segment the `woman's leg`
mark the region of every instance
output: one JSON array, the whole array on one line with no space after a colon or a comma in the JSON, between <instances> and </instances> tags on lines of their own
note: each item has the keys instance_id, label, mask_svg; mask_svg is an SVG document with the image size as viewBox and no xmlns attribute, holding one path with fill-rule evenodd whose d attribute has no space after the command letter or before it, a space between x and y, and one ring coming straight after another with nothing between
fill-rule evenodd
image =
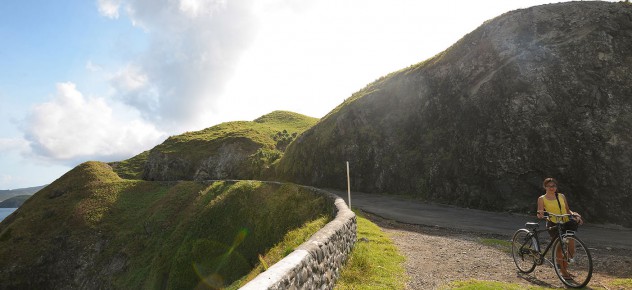
<instances>
[{"instance_id":1,"label":"woman's leg","mask_svg":"<svg viewBox=\"0 0 632 290\"><path fill-rule=\"evenodd\" d=\"M556 248L556 257L557 263L560 267L560 271L564 277L569 277L570 279L570 273L567 271L568 263L564 258L563 256L561 244L560 245L560 246Z\"/></svg>"}]
</instances>

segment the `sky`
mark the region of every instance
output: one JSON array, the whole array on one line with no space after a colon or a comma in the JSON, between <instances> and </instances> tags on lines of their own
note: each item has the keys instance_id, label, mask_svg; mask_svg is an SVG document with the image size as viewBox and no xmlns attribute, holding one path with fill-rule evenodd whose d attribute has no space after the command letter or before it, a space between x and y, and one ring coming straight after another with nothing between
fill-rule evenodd
<instances>
[{"instance_id":1,"label":"sky","mask_svg":"<svg viewBox=\"0 0 632 290\"><path fill-rule=\"evenodd\" d=\"M286 110L321 118L354 93L380 77L425 60L444 50L485 21L509 11L552 2L533 0L468 1L366 0L78 0L52 1L29 0L3 0L0 4L0 189L13 189L48 184L82 162L93 160L106 162L124 160L162 143L167 137L206 128L223 122L254 119L276 110Z\"/></svg>"}]
</instances>

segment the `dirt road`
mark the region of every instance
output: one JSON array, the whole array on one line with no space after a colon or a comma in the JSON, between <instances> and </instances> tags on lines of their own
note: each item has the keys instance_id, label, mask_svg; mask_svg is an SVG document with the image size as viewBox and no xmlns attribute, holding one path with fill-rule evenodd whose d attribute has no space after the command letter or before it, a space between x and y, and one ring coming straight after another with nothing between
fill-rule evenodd
<instances>
[{"instance_id":1,"label":"dirt road","mask_svg":"<svg viewBox=\"0 0 632 290\"><path fill-rule=\"evenodd\" d=\"M550 288L564 288L563 284L557 277L552 266L548 263L536 268L533 273L523 274L518 272L510 254L509 244L494 242L499 240L508 241L511 237L501 235L477 233L447 228L406 224L379 217L362 211L363 215L379 226L388 234L400 251L406 258L404 265L409 278L406 284L407 289L447 289L449 283L455 281L466 281L471 279L515 283L523 285L525 289L535 286ZM605 248L598 245L590 248L593 258L594 268L593 275L587 289L630 289L612 282L617 278L632 278L632 249L625 249Z\"/></svg>"}]
</instances>

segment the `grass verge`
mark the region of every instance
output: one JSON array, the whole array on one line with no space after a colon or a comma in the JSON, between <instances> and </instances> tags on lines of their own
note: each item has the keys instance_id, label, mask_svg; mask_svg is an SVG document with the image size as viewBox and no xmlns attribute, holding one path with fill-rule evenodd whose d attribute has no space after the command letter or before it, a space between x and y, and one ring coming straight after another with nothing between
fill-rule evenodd
<instances>
[{"instance_id":1,"label":"grass verge","mask_svg":"<svg viewBox=\"0 0 632 290\"><path fill-rule=\"evenodd\" d=\"M611 286L616 289L632 289L632 278L620 278L618 279L614 279L610 284L609 282L610 286Z\"/></svg>"},{"instance_id":2,"label":"grass verge","mask_svg":"<svg viewBox=\"0 0 632 290\"><path fill-rule=\"evenodd\" d=\"M336 284L335 289L404 289L407 277L403 264L405 257L400 254L390 238L376 225L356 212L357 220L357 241L349 259L343 268L339 279Z\"/></svg>"},{"instance_id":3,"label":"grass verge","mask_svg":"<svg viewBox=\"0 0 632 290\"><path fill-rule=\"evenodd\" d=\"M492 281L486 281L471 279L473 280L459 281L454 281L440 288L441 289L448 289L471 290L515 290L528 289L532 290L541 289L550 289L552 288L534 287L526 287L523 285L516 283L511 283Z\"/></svg>"}]
</instances>

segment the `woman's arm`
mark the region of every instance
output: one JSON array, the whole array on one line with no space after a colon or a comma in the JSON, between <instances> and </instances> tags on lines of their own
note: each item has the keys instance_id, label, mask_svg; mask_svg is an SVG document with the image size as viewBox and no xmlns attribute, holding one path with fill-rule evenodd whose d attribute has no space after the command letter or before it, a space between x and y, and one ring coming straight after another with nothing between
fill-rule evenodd
<instances>
[{"instance_id":1,"label":"woman's arm","mask_svg":"<svg viewBox=\"0 0 632 290\"><path fill-rule=\"evenodd\" d=\"M544 206L542 198L544 197L540 196L537 201L537 218L542 219L544 218Z\"/></svg>"}]
</instances>

